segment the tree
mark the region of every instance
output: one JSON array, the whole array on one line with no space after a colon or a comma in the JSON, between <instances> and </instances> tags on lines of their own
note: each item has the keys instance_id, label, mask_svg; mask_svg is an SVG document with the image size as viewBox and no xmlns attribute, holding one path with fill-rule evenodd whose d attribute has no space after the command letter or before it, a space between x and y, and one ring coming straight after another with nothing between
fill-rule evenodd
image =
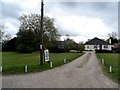
<instances>
[{"instance_id":1,"label":"tree","mask_svg":"<svg viewBox=\"0 0 120 90\"><path fill-rule=\"evenodd\" d=\"M8 28L4 26L6 25L0 24L0 42L2 43L3 42L4 44L4 41L8 41L12 38L11 37L10 33L5 29Z\"/></svg>"},{"instance_id":2,"label":"tree","mask_svg":"<svg viewBox=\"0 0 120 90\"><path fill-rule=\"evenodd\" d=\"M2 46L2 51L16 51L16 37L14 37L14 38L8 41L3 43Z\"/></svg>"},{"instance_id":3,"label":"tree","mask_svg":"<svg viewBox=\"0 0 120 90\"><path fill-rule=\"evenodd\" d=\"M1 48L6 46L6 44L11 38L11 34L10 36L9 32L7 32L5 25L1 24L0 25L0 51L3 49ZM5 45L5 46L4 46L4 45Z\"/></svg>"},{"instance_id":4,"label":"tree","mask_svg":"<svg viewBox=\"0 0 120 90\"><path fill-rule=\"evenodd\" d=\"M27 33L29 33L26 31L31 31L31 35L33 33L35 37L34 36L35 40L35 43L34 43L36 50L39 50L40 40L40 15L36 14L24 15L24 14L19 18L20 22L20 26L19 31L17 35L22 42L23 47L24 46L25 46L27 45L23 45L24 41L25 43L24 38L27 38L25 37L24 36L24 32ZM45 16L43 22L43 37L44 47L47 48L48 48L50 44L49 43L53 44L51 46L53 47L55 44L54 45L55 41L59 40L59 36L60 37L57 30L54 25L54 19L52 18L48 18L50 17ZM25 35L29 38L30 42L31 41L28 34ZM21 44L21 42L20 44L18 39L18 45Z\"/></svg>"},{"instance_id":5,"label":"tree","mask_svg":"<svg viewBox=\"0 0 120 90\"><path fill-rule=\"evenodd\" d=\"M115 32L111 32L113 33L108 33L109 39L106 41L110 42L108 41L111 40L111 44L117 43L118 41L117 37L117 33Z\"/></svg>"},{"instance_id":6,"label":"tree","mask_svg":"<svg viewBox=\"0 0 120 90\"><path fill-rule=\"evenodd\" d=\"M115 32L111 32L113 33L108 33L108 36L113 38L113 39L117 38L117 33Z\"/></svg>"},{"instance_id":7,"label":"tree","mask_svg":"<svg viewBox=\"0 0 120 90\"><path fill-rule=\"evenodd\" d=\"M35 49L35 36L36 38L34 31L30 30L24 30L26 31L20 30L19 31L17 34L17 45L16 49L18 52L27 53L33 52Z\"/></svg>"},{"instance_id":8,"label":"tree","mask_svg":"<svg viewBox=\"0 0 120 90\"><path fill-rule=\"evenodd\" d=\"M1 24L0 25L0 37L1 43L3 38L4 38L4 35L5 31L4 33L5 27L5 26Z\"/></svg>"},{"instance_id":9,"label":"tree","mask_svg":"<svg viewBox=\"0 0 120 90\"><path fill-rule=\"evenodd\" d=\"M2 40L3 34L2 29L3 31L3 27L4 26L0 25L0 52L2 49Z\"/></svg>"},{"instance_id":10,"label":"tree","mask_svg":"<svg viewBox=\"0 0 120 90\"><path fill-rule=\"evenodd\" d=\"M78 50L81 52L85 51L84 50L84 46L83 42L79 42L78 46Z\"/></svg>"},{"instance_id":11,"label":"tree","mask_svg":"<svg viewBox=\"0 0 120 90\"><path fill-rule=\"evenodd\" d=\"M118 39L116 37L114 40L114 43L118 43Z\"/></svg>"},{"instance_id":12,"label":"tree","mask_svg":"<svg viewBox=\"0 0 120 90\"><path fill-rule=\"evenodd\" d=\"M66 52L70 50L76 50L77 48L77 43L72 39L69 38L64 41L65 43L65 50Z\"/></svg>"}]
</instances>

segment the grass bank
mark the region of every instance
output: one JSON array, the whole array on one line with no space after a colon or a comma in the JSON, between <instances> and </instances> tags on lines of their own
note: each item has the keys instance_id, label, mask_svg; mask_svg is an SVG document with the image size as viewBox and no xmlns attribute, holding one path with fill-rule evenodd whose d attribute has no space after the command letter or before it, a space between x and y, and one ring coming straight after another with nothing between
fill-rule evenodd
<instances>
[{"instance_id":1,"label":"grass bank","mask_svg":"<svg viewBox=\"0 0 120 90\"><path fill-rule=\"evenodd\" d=\"M49 63L43 64L45 65L41 65L39 64L40 62L40 58L39 53L38 53L22 54L14 52L3 52L2 55L2 64L3 70L2 74L21 74L25 73L24 70L25 72L24 68L26 64L28 67L28 73L33 72L39 72L41 71L50 69L50 67ZM50 53L50 61L54 62L53 63L53 68L63 65L65 63L63 62L64 58L65 58L71 62L72 61L78 57L82 55L82 53Z\"/></svg>"},{"instance_id":2,"label":"grass bank","mask_svg":"<svg viewBox=\"0 0 120 90\"><path fill-rule=\"evenodd\" d=\"M111 79L119 83L120 85L120 77L119 72L120 68L119 63L118 63L120 59L119 56L120 54L113 54L109 53L106 53L102 54L97 54L97 58L98 56L99 60L104 59L105 63L103 66L104 71L106 75L110 77ZM109 67L112 66L112 73L109 73Z\"/></svg>"}]
</instances>

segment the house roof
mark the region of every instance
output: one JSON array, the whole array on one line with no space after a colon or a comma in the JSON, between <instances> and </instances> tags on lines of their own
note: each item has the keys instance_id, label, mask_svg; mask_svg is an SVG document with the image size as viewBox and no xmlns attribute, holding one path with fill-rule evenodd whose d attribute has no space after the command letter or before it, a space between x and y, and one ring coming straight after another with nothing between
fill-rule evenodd
<instances>
[{"instance_id":1,"label":"house roof","mask_svg":"<svg viewBox=\"0 0 120 90\"><path fill-rule=\"evenodd\" d=\"M103 40L96 37L91 40L85 43L85 45L96 45L100 44L105 45L109 45L109 43Z\"/></svg>"}]
</instances>

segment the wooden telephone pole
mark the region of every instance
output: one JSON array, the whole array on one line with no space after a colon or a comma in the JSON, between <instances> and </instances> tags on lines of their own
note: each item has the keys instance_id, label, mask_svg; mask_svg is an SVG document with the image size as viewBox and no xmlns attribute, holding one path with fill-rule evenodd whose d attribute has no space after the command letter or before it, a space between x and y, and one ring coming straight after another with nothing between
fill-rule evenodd
<instances>
[{"instance_id":1,"label":"wooden telephone pole","mask_svg":"<svg viewBox=\"0 0 120 90\"><path fill-rule=\"evenodd\" d=\"M43 10L44 12L43 4L43 0L41 0L41 15L40 28L40 64L43 65Z\"/></svg>"}]
</instances>

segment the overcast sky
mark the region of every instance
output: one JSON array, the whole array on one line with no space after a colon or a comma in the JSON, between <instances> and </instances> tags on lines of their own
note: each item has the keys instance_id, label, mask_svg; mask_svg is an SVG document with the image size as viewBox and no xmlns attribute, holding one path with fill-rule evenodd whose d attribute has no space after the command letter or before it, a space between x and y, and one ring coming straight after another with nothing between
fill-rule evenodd
<instances>
[{"instance_id":1,"label":"overcast sky","mask_svg":"<svg viewBox=\"0 0 120 90\"><path fill-rule=\"evenodd\" d=\"M61 0L52 0L52 2L47 2L49 1L45 0L44 5L44 15L48 16L55 19L55 25L59 32L62 36L61 40L63 40L65 39L64 35L69 34L69 37L73 39L77 42L83 41L84 42L88 39L93 39L91 38L97 37L103 39L108 39L107 34L113 32L117 32L118 34L118 2L114 0L106 0L112 2L96 2L99 0L84 0L87 2L81 2L81 0L64 0L64 2ZM2 11L2 16L0 16L0 23L4 24L7 28L6 30L14 37L18 31L19 27L19 22L18 18L24 13L24 14L28 14L33 13L40 14L40 4L41 0L2 0L0 3L0 8Z\"/></svg>"}]
</instances>

